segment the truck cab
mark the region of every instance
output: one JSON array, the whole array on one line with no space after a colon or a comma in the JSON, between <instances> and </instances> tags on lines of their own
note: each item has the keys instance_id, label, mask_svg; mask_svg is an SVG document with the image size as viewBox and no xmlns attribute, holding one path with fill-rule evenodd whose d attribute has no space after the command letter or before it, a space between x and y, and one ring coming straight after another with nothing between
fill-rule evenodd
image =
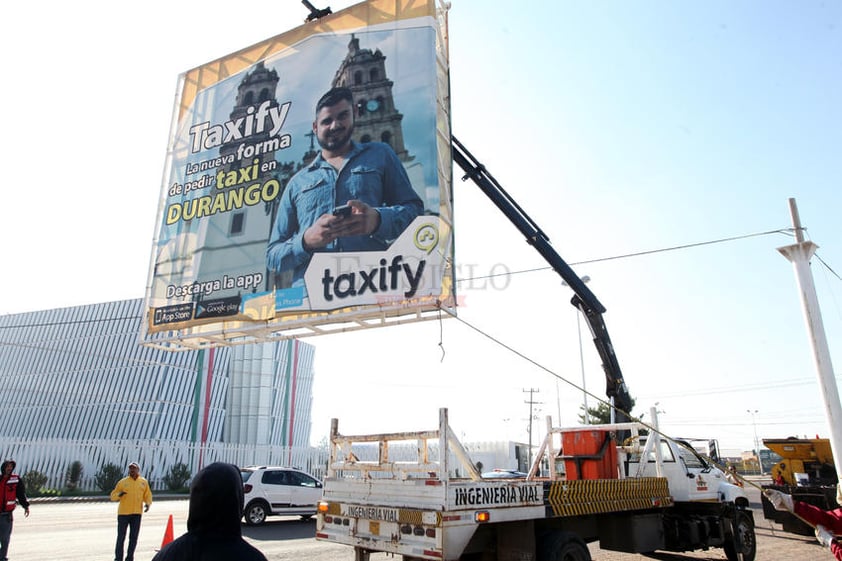
<instances>
[{"instance_id":1,"label":"truck cab","mask_svg":"<svg viewBox=\"0 0 842 561\"><path fill-rule=\"evenodd\" d=\"M629 452L625 468L627 476L633 477L654 476L666 477L669 482L670 490L676 502L731 502L748 507L748 498L743 489L729 482L725 472L701 456L687 441L680 439L663 439L656 436L651 438L641 437L641 450ZM658 461L660 455L660 468Z\"/></svg>"}]
</instances>

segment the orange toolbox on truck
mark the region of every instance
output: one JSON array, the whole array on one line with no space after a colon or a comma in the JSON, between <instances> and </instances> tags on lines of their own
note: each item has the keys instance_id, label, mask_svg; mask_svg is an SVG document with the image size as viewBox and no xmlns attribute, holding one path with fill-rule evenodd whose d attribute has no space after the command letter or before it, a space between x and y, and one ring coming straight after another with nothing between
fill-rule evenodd
<instances>
[{"instance_id":1,"label":"orange toolbox on truck","mask_svg":"<svg viewBox=\"0 0 842 561\"><path fill-rule=\"evenodd\" d=\"M612 431L586 429L562 432L562 458L565 462L566 479L618 479L618 467L617 450Z\"/></svg>"}]
</instances>

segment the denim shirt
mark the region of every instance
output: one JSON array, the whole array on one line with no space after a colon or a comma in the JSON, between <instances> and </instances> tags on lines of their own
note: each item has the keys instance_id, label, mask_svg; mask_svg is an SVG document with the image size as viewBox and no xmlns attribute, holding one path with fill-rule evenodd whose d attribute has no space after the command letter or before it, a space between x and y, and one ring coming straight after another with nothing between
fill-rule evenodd
<instances>
[{"instance_id":1,"label":"denim shirt","mask_svg":"<svg viewBox=\"0 0 842 561\"><path fill-rule=\"evenodd\" d=\"M380 226L370 235L342 237L315 251L326 252L385 250L423 210L423 203L412 187L404 167L390 146L384 143L373 142L362 144L353 143L342 167L338 172L319 153L313 162L290 179L282 195L266 252L267 269L277 273L294 269L292 286L303 286L303 276L312 254L303 248L303 234L321 215L331 213L336 206L346 204L349 199L359 200L376 209L380 215Z\"/></svg>"}]
</instances>

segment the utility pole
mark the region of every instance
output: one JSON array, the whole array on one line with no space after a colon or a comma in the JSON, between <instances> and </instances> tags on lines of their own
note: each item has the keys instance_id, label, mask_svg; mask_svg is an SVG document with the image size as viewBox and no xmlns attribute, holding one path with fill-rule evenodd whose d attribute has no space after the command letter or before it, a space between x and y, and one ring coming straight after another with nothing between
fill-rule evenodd
<instances>
[{"instance_id":1,"label":"utility pole","mask_svg":"<svg viewBox=\"0 0 842 561\"><path fill-rule=\"evenodd\" d=\"M747 409L746 411L751 415L754 431L754 453L757 460L758 466L760 473L764 472L763 471L762 465L759 452L760 452L759 439L758 439L756 419L756 414L760 412L756 410Z\"/></svg>"},{"instance_id":2,"label":"utility pole","mask_svg":"<svg viewBox=\"0 0 842 561\"><path fill-rule=\"evenodd\" d=\"M529 400L524 402L529 405L529 417L527 429L528 435L528 461L529 465L527 469L531 469L532 464L533 444L532 434L533 432L532 428L534 414L533 409L535 405L541 404L541 402L537 402L533 400L534 394L539 392L540 390L536 388L522 389L523 393L529 393Z\"/></svg>"},{"instance_id":3,"label":"utility pole","mask_svg":"<svg viewBox=\"0 0 842 561\"><path fill-rule=\"evenodd\" d=\"M822 396L829 430L832 453L837 472L837 476L842 482L842 407L834 374L827 341L810 266L810 260L818 246L811 241L805 241L795 199L790 197L789 205L797 243L779 248L778 251L792 263L795 271L796 279L799 288L803 311L818 377L819 386Z\"/></svg>"}]
</instances>

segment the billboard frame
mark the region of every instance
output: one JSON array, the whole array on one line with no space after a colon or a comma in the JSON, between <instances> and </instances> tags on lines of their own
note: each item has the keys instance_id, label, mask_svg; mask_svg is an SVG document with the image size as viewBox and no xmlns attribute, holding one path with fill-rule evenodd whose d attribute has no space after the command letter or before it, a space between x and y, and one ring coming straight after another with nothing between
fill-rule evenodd
<instances>
[{"instance_id":1,"label":"billboard frame","mask_svg":"<svg viewBox=\"0 0 842 561\"><path fill-rule=\"evenodd\" d=\"M438 0L369 0L313 21L185 72L179 78L170 136L171 142L163 175L164 192L171 173L176 132L179 122L203 90L246 70L310 37L319 34L345 35L377 25L418 17L433 17L436 23L435 51L436 97L435 136L438 182L441 195L440 205L448 210L438 218L440 229L444 230L449 249L441 280L442 286L439 296L426 295L408 300L394 300L365 305L354 305L329 311L304 309L281 313L271 319L214 319L198 320L168 328L152 327L155 308L151 306L159 237L165 212L165 195L160 200L146 293L147 318L140 335L140 344L173 351L263 342L344 332L441 319L455 315L456 303L453 258L452 211L452 164L450 140L448 31L447 14L449 6Z\"/></svg>"}]
</instances>

